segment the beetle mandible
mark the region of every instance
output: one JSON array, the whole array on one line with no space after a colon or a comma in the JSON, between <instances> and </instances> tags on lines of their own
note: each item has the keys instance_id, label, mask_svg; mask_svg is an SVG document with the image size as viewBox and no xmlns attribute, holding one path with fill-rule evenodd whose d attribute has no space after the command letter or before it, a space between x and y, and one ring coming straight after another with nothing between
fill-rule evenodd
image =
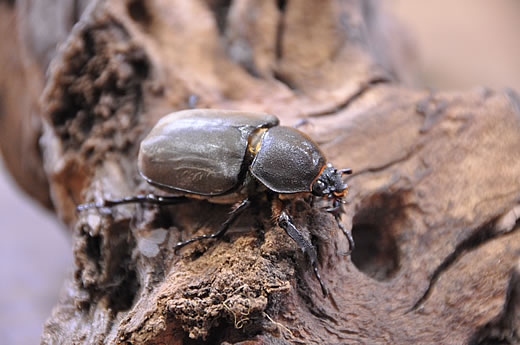
<instances>
[{"instance_id":1,"label":"beetle mandible","mask_svg":"<svg viewBox=\"0 0 520 345\"><path fill-rule=\"evenodd\" d=\"M183 202L191 198L205 199L213 203L237 204L216 233L198 236L177 244L175 250L198 240L221 237L250 204L250 197L258 193L267 193L272 203L273 219L300 247L308 257L324 294L328 295L317 267L317 255L315 247L306 239L295 225L285 208L285 200L311 194L331 201L332 205L326 210L333 213L340 228L348 238L351 251L355 245L352 236L340 223L343 199L348 187L342 180L343 175L352 173L351 169L335 169L326 159L316 143L306 135L294 128L281 126L276 116L264 113L209 109L191 109L172 113L161 118L141 143L138 158L139 173L150 184L160 189L175 194L170 196L148 194L78 205L77 209L100 208L129 203L173 204Z\"/></svg>"}]
</instances>

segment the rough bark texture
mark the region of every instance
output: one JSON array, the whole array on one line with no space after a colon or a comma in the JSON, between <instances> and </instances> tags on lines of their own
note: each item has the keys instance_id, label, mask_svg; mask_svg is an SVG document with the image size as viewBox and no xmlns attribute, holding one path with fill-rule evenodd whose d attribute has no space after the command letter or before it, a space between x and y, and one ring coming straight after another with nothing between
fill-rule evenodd
<instances>
[{"instance_id":1,"label":"rough bark texture","mask_svg":"<svg viewBox=\"0 0 520 345\"><path fill-rule=\"evenodd\" d=\"M70 33L51 65L41 104L45 123L42 144L45 168L56 213L73 229L75 267L60 302L47 323L42 338L43 344L157 344L162 343L181 344L345 344L355 343L386 344L511 344L519 342L519 313L520 193L520 100L514 92L477 89L463 93L448 93L400 88L397 82L406 69L398 37L391 45L383 40L393 29L378 10L377 3L365 1L216 1L113 0L93 2ZM196 201L172 207L127 206L76 213L75 206L82 202L154 191L137 176L136 158L139 141L157 120L168 112L189 107L191 96L198 97L197 107L270 111L289 126L304 118L309 122L301 129L313 137L336 167L354 168L343 224L352 229L357 245L351 256L342 255L349 245L330 214L305 200L296 200L290 210L297 224L318 247L320 271L331 294L325 299L304 256L283 231L272 223L269 205L261 199L235 224L227 240L192 244L177 253L171 249L178 240L215 231L229 213L229 206Z\"/></svg>"}]
</instances>

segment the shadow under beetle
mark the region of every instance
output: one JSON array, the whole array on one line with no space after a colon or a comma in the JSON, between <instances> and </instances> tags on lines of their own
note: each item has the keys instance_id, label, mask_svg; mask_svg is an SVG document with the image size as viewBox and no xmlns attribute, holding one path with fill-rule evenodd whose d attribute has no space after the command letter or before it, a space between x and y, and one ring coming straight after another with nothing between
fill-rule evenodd
<instances>
[{"instance_id":1,"label":"shadow under beetle","mask_svg":"<svg viewBox=\"0 0 520 345\"><path fill-rule=\"evenodd\" d=\"M332 206L326 210L333 213L339 226L348 238L351 251L355 245L352 236L340 223L343 199L348 187L342 180L342 174L351 174L351 169L335 169L326 159L316 143L307 136L294 128L279 126L278 118L269 114L226 110L194 109L171 113L160 119L145 139L141 142L138 159L139 172L148 183L158 188L176 194L171 196L148 194L78 205L79 211L91 208L101 208L130 203L146 203L169 205L183 202L191 198L205 199L215 203L236 204L229 217L215 233L199 236L176 244L176 249L199 240L221 237L251 203L249 199L252 195L263 192L268 194L271 201L273 218L300 247L308 257L325 296L327 292L318 270L316 249L295 226L285 207L285 200L303 196L307 193L332 201Z\"/></svg>"}]
</instances>

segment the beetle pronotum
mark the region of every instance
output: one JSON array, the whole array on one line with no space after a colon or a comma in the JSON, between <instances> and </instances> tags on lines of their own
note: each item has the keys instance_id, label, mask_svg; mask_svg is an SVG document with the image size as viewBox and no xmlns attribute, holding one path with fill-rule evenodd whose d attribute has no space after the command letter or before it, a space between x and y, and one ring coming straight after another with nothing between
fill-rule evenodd
<instances>
[{"instance_id":1,"label":"beetle pronotum","mask_svg":"<svg viewBox=\"0 0 520 345\"><path fill-rule=\"evenodd\" d=\"M216 203L237 204L228 218L215 233L199 236L177 244L176 249L199 240L221 237L250 204L250 196L259 193L267 193L272 203L273 218L308 256L323 293L328 294L318 271L316 249L302 234L294 224L285 207L285 200L298 197L305 193L331 200L333 205L326 210L333 213L340 227L347 237L352 250L354 244L352 236L341 224L339 220L344 196L348 188L342 179L343 174L351 174L351 169L335 169L326 159L316 143L303 133L291 127L278 126L279 119L271 114L225 110L195 109L171 113L160 119L145 139L141 142L138 159L138 168L141 175L148 183L158 188L176 194L171 196L160 196L153 194L140 195L118 199L78 205L77 210L107 207L129 203L175 204L194 197Z\"/></svg>"}]
</instances>

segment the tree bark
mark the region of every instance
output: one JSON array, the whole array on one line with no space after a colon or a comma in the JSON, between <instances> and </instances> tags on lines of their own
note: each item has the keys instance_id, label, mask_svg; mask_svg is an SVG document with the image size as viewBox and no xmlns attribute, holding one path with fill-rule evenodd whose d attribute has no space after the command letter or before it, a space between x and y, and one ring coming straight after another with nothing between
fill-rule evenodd
<instances>
[{"instance_id":1,"label":"tree bark","mask_svg":"<svg viewBox=\"0 0 520 345\"><path fill-rule=\"evenodd\" d=\"M51 61L41 101L43 162L55 211L72 230L75 261L74 272L66 283L62 297L44 328L43 344L449 344L511 344L519 342L520 164L520 98L515 92L479 89L455 93L404 88L398 83L407 77L406 44L375 1L318 1L168 1L114 0L92 2ZM215 231L226 218L231 207L195 200L185 204L165 207L128 205L76 213L76 204L156 191L140 179L135 162L140 141L158 119L172 111L188 108L195 97L199 107L263 111L276 114L285 126L308 120L300 129L316 140L335 167L354 169L342 223L353 232L357 247L348 257L348 244L333 217L320 206L302 199L292 203L290 211L296 223L318 248L320 272L331 294L325 299L308 263L295 243L272 221L268 203L260 200L234 225L228 239L192 244L175 253L172 246L180 240Z\"/></svg>"}]
</instances>

